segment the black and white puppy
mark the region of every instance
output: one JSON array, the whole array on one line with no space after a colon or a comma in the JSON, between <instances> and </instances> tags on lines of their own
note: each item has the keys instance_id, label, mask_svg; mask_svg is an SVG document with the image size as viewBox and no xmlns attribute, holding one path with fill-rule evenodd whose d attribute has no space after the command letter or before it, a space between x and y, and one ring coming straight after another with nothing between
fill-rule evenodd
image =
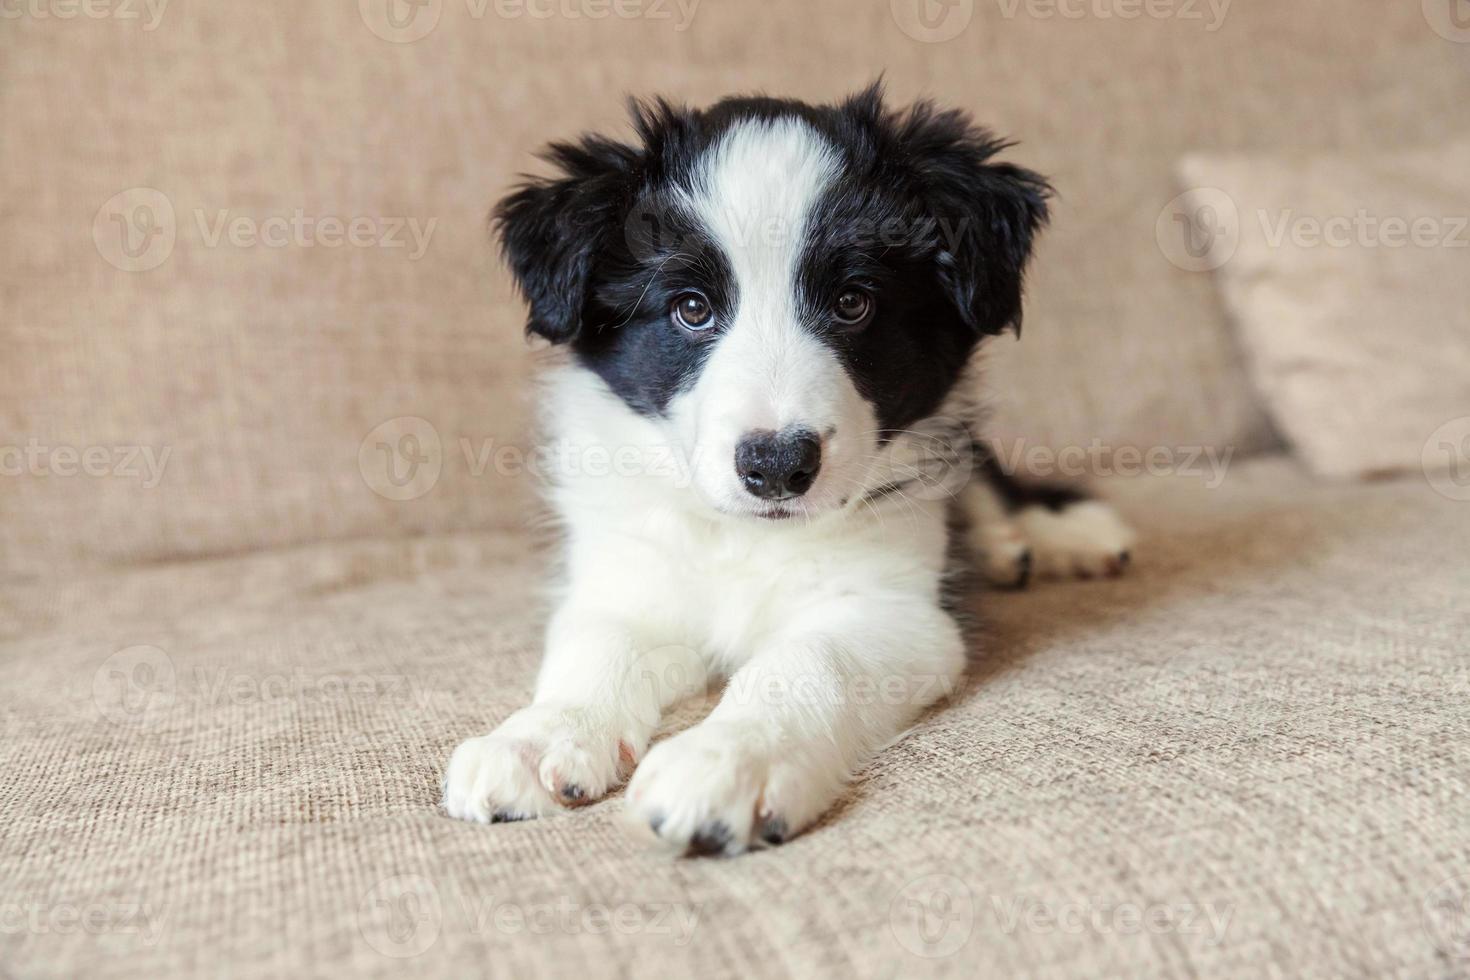
<instances>
[{"instance_id":1,"label":"black and white puppy","mask_svg":"<svg viewBox=\"0 0 1470 980\"><path fill-rule=\"evenodd\" d=\"M837 105L736 97L699 112L659 102L634 106L635 143L590 136L548 149L561 174L525 184L495 212L509 264L530 305L529 331L570 349L565 364L548 372L546 396L551 437L585 457L595 451L612 466L568 466L551 491L566 532L565 591L550 623L534 703L452 753L443 802L450 816L484 822L528 819L601 798L632 773L625 806L635 821L680 850L729 853L784 840L814 822L835 800L847 778L955 684L967 659L961 631L943 604L953 504L959 500L990 577L1011 585L1037 573L1090 575L1122 570L1132 535L1106 506L1071 492L1040 491L1006 479L991 456L973 453L971 368L981 341L1021 323L1023 270L1047 211L1048 186L1038 175L994 158L1006 146L959 113L924 104L892 112L876 86ZM706 720L649 748L664 710L717 677L729 682Z\"/></svg>"}]
</instances>

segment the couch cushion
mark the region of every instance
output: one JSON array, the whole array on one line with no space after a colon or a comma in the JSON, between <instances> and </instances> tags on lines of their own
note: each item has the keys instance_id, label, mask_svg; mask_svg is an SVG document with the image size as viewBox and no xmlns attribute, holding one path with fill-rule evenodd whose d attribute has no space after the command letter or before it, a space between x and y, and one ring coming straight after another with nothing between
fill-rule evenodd
<instances>
[{"instance_id":1,"label":"couch cushion","mask_svg":"<svg viewBox=\"0 0 1470 980\"><path fill-rule=\"evenodd\" d=\"M923 2L927 27L912 0L815 0L775 6L750 0L588 3L589 16L561 16L557 2L269 2L84 5L119 16L16 16L4 20L0 160L8 181L0 233L0 466L34 445L43 462L0 477L0 573L55 574L83 564L206 555L327 538L514 525L523 484L482 463L486 450L525 444L523 313L487 240L484 215L546 140L590 127L622 129L621 94L661 92L698 103L750 88L830 100L885 72L895 100L931 93L1022 141L1013 157L1053 177L1061 194L1034 268L1024 342L998 341L992 375L1005 434L1059 445L1259 445L1264 427L1221 324L1207 277L1175 269L1154 237L1177 157L1191 149L1399 145L1431 139L1462 116L1470 59L1426 23L1419 4L1233 3L1099 4ZM398 482L388 479L382 453L400 447ZM161 463L156 483L139 464L145 448ZM94 450L90 476L70 456ZM25 13L75 5L26 3Z\"/></svg>"},{"instance_id":2,"label":"couch cushion","mask_svg":"<svg viewBox=\"0 0 1470 980\"><path fill-rule=\"evenodd\" d=\"M1219 490L1183 478L1131 480L1114 488L1144 534L1128 578L975 596L982 637L965 687L877 760L826 820L782 848L731 860L676 861L649 852L620 829L618 797L552 820L488 827L450 821L435 810L442 764L453 745L502 718L527 698L538 656L544 549L512 534L347 543L244 558L161 566L1 591L0 861L5 883L0 929L6 967L19 976L155 977L173 971L240 975L397 974L797 976L1003 975L1452 975L1470 949L1458 909L1470 882L1467 662L1470 520L1423 482L1315 489L1284 461L1234 466Z\"/></svg>"},{"instance_id":3,"label":"couch cushion","mask_svg":"<svg viewBox=\"0 0 1470 980\"><path fill-rule=\"evenodd\" d=\"M1468 451L1443 453L1438 438L1453 450L1470 430L1470 193L1456 176L1470 171L1470 137L1454 143L1378 154L1282 156L1189 156L1180 165L1192 215L1215 215L1215 246L1201 256L1213 269L1246 353L1251 375L1275 422L1293 448L1315 472L1328 477L1353 478L1465 463Z\"/></svg>"}]
</instances>

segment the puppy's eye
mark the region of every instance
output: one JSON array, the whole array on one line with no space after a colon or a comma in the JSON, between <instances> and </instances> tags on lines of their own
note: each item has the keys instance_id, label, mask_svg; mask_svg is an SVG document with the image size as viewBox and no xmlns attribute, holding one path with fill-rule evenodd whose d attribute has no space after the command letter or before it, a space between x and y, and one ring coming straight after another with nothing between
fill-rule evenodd
<instances>
[{"instance_id":1,"label":"puppy's eye","mask_svg":"<svg viewBox=\"0 0 1470 980\"><path fill-rule=\"evenodd\" d=\"M865 324L871 316L875 305L872 296L864 290L854 287L843 290L833 305L833 314L837 321L845 326L851 327Z\"/></svg>"},{"instance_id":2,"label":"puppy's eye","mask_svg":"<svg viewBox=\"0 0 1470 980\"><path fill-rule=\"evenodd\" d=\"M685 292L675 298L671 307L671 315L676 324L690 331L699 332L709 329L714 323L713 311L709 302L702 294L695 292Z\"/></svg>"}]
</instances>

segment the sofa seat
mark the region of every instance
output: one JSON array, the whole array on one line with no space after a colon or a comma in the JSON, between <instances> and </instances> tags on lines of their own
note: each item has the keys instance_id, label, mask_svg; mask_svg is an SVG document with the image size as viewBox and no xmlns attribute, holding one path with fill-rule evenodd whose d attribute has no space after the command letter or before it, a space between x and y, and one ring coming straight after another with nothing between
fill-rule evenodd
<instances>
[{"instance_id":1,"label":"sofa seat","mask_svg":"<svg viewBox=\"0 0 1470 980\"><path fill-rule=\"evenodd\" d=\"M1442 498L1422 479L1348 487L1315 485L1282 458L1237 463L1217 490L1185 477L1125 479L1107 487L1142 532L1133 570L1123 579L976 592L977 651L964 687L876 760L820 825L780 848L733 859L671 860L624 830L619 796L545 821L479 827L437 812L441 766L458 740L483 731L527 700L538 660L548 542L533 532L349 541L271 553L111 570L0 586L0 828L0 977L75 977L397 975L672 976L999 976L1452 975L1467 968L1470 872L1470 505Z\"/></svg>"}]
</instances>

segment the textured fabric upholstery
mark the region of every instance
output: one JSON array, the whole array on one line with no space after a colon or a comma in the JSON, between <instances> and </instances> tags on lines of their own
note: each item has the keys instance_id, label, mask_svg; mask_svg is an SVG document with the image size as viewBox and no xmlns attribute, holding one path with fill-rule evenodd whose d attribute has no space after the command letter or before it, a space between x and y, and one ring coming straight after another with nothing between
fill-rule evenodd
<instances>
[{"instance_id":1,"label":"textured fabric upholstery","mask_svg":"<svg viewBox=\"0 0 1470 980\"><path fill-rule=\"evenodd\" d=\"M538 661L543 555L521 532L358 542L72 578L59 586L13 585L0 592L1 771L0 958L14 977L159 977L169 970L248 977L337 975L650 976L1459 976L1470 948L1461 906L1470 887L1467 616L1468 505L1438 496L1422 481L1317 489L1288 462L1236 465L1218 490L1184 478L1123 481L1116 491L1145 533L1129 578L975 596L983 633L965 686L880 757L819 826L779 849L730 860L671 860L623 831L619 797L553 819L490 827L452 821L435 810L442 763L452 746L523 704Z\"/></svg>"},{"instance_id":2,"label":"textured fabric upholstery","mask_svg":"<svg viewBox=\"0 0 1470 980\"><path fill-rule=\"evenodd\" d=\"M516 526L524 484L474 466L484 444L525 446L527 411L523 313L486 237L485 214L545 141L587 128L622 129L622 95L659 92L697 103L752 89L829 100L885 74L894 101L931 94L1022 142L1010 155L1053 177L1060 194L1034 267L1024 341L998 340L992 378L1000 423L1006 434L1052 445L1231 445L1244 454L1269 440L1206 276L1175 268L1156 239L1156 219L1175 192L1172 167L1186 151L1420 144L1465 125L1470 56L1432 30L1418 3L1326 0L1228 5L1218 20L1204 0L1167 17L1048 16L1036 0L964 0L940 36L916 30L910 0L806 0L790 3L701 0L687 23L672 0L637 17L534 17L519 3L433 0L420 7L435 29L412 43L391 43L385 1L227 4L174 0L155 22L142 2L106 6L138 17L33 16L68 4L18 3L0 31L0 159L7 187L0 228L0 445L114 452L113 468L133 446L170 454L156 487L137 477L44 477L27 465L0 488L0 573L47 574L82 565L230 553L328 538ZM373 493L359 472L359 450L382 421L422 417L439 437L439 475L430 492L402 502ZM343 243L352 219L367 220L356 245ZM127 220L134 257L121 250L121 220ZM419 256L407 220L428 240Z\"/></svg>"}]
</instances>

